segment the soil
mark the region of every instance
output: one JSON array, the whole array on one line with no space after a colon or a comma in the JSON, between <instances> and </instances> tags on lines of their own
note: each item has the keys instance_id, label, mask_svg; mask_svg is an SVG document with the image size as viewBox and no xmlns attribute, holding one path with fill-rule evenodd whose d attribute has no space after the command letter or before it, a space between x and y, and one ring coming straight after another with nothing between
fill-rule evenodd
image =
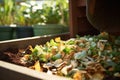
<instances>
[{"instance_id":1,"label":"soil","mask_svg":"<svg viewBox=\"0 0 120 80\"><path fill-rule=\"evenodd\" d=\"M0 56L2 56L0 59L4 61L5 61L19 65L25 66L20 62L20 60L21 58L23 54L21 54L23 53L19 51L24 51L22 49L12 48L7 48L9 49L4 50L6 51L0 52Z\"/></svg>"}]
</instances>

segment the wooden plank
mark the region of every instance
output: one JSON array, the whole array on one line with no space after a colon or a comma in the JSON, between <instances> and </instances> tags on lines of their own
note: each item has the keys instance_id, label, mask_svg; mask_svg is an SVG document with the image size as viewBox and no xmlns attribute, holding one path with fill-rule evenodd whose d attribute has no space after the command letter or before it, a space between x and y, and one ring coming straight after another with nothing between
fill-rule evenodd
<instances>
[{"instance_id":1,"label":"wooden plank","mask_svg":"<svg viewBox=\"0 0 120 80\"><path fill-rule=\"evenodd\" d=\"M64 33L62 34L56 35L52 35L40 36L25 38L20 39L8 40L4 41L0 41L0 51L6 50L8 48L25 48L29 45L35 46L37 44L43 44L50 40L51 39L55 38L56 37L61 37L62 40L66 40L70 38L69 35L69 33Z\"/></svg>"},{"instance_id":2,"label":"wooden plank","mask_svg":"<svg viewBox=\"0 0 120 80\"><path fill-rule=\"evenodd\" d=\"M69 7L70 21L70 37L74 37L74 35L78 33L78 26L77 28L78 25L77 20L78 12L77 8L78 10L77 5L78 0L74 1L75 0L69 0Z\"/></svg>"},{"instance_id":3,"label":"wooden plank","mask_svg":"<svg viewBox=\"0 0 120 80\"><path fill-rule=\"evenodd\" d=\"M58 76L54 75L50 75L43 72L39 72L28 68L26 67L20 66L6 62L2 61L0 61L0 74L1 72L0 76L0 80L71 80L73 79Z\"/></svg>"}]
</instances>

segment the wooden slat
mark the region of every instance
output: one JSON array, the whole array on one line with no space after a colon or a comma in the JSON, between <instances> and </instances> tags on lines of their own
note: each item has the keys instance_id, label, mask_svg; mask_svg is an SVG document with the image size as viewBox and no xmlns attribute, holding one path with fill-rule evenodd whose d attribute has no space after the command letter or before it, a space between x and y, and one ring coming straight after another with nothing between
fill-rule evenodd
<instances>
[{"instance_id":1,"label":"wooden slat","mask_svg":"<svg viewBox=\"0 0 120 80\"><path fill-rule=\"evenodd\" d=\"M43 44L50 40L51 39L55 38L56 37L61 37L62 40L66 40L70 38L69 35L69 33L65 33L57 35L52 35L40 36L25 38L20 39L8 40L4 41L0 41L0 51L6 50L8 48L25 48L29 45L35 46L35 45L39 44Z\"/></svg>"},{"instance_id":2,"label":"wooden slat","mask_svg":"<svg viewBox=\"0 0 120 80\"><path fill-rule=\"evenodd\" d=\"M73 79L58 76L54 75L50 75L43 72L39 72L22 66L20 66L6 62L2 61L0 61L0 80L71 80Z\"/></svg>"}]
</instances>

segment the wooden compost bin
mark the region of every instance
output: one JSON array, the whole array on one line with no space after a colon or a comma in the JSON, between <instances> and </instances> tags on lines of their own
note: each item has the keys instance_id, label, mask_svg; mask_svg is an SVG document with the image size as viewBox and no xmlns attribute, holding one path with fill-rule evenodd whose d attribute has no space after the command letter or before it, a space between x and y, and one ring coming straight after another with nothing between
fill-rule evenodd
<instances>
[{"instance_id":1,"label":"wooden compost bin","mask_svg":"<svg viewBox=\"0 0 120 80\"><path fill-rule=\"evenodd\" d=\"M26 68L26 67L21 66L6 62L2 60L3 56L2 54L3 54L2 52L7 49L10 48L22 48L24 49L29 45L35 46L37 44L43 44L50 40L50 39L54 39L56 37L61 37L61 39L65 40L69 38L69 33L64 33L64 34L48 36L44 36L40 37L41 36L33 37L26 38L11 40L1 41L0 44L0 80L9 80L7 79L12 80L42 80L40 79L44 80L42 79L47 80L67 80L67 78L62 77L53 75L49 75L45 73L41 72L38 72L34 70Z\"/></svg>"},{"instance_id":2,"label":"wooden compost bin","mask_svg":"<svg viewBox=\"0 0 120 80\"><path fill-rule=\"evenodd\" d=\"M50 40L50 39L54 38L58 36L62 38L62 40L66 40L68 39L76 36L76 34L84 36L82 35L92 35L99 34L99 31L94 28L93 27L88 21L86 15L86 0L69 0L69 8L70 22L69 20L70 24L70 33L63 34L51 36L33 37L26 38L20 39L11 40L5 41L1 41L0 44L0 59L2 58L2 54L1 52L10 47L13 48L25 48L29 45L35 46L37 44L43 44ZM14 80L38 80L42 79L47 80L67 80L67 78L62 77L53 75L49 75L45 73L39 72L37 72L33 70L20 66L13 64L0 60L0 80L9 80L7 79Z\"/></svg>"}]
</instances>

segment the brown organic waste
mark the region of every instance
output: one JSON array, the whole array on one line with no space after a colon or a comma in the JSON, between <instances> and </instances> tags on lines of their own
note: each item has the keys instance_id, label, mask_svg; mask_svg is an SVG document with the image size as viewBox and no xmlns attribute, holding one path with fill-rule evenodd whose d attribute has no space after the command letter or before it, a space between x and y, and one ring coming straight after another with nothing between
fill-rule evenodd
<instances>
[{"instance_id":1,"label":"brown organic waste","mask_svg":"<svg viewBox=\"0 0 120 80\"><path fill-rule=\"evenodd\" d=\"M82 36L84 37L77 36L77 38L72 38L68 40L64 41L59 38L59 37L54 40L52 38L50 41L43 45L36 45L35 47L29 46L25 49L24 50L20 49L14 50L8 50L4 51L4 55L9 59L7 60L17 64L22 65L27 67L41 72L45 72L48 74L52 74L61 76L70 77L75 80L116 80L120 79L120 37L114 38L112 37L107 33L104 32L96 36Z\"/></svg>"}]
</instances>

